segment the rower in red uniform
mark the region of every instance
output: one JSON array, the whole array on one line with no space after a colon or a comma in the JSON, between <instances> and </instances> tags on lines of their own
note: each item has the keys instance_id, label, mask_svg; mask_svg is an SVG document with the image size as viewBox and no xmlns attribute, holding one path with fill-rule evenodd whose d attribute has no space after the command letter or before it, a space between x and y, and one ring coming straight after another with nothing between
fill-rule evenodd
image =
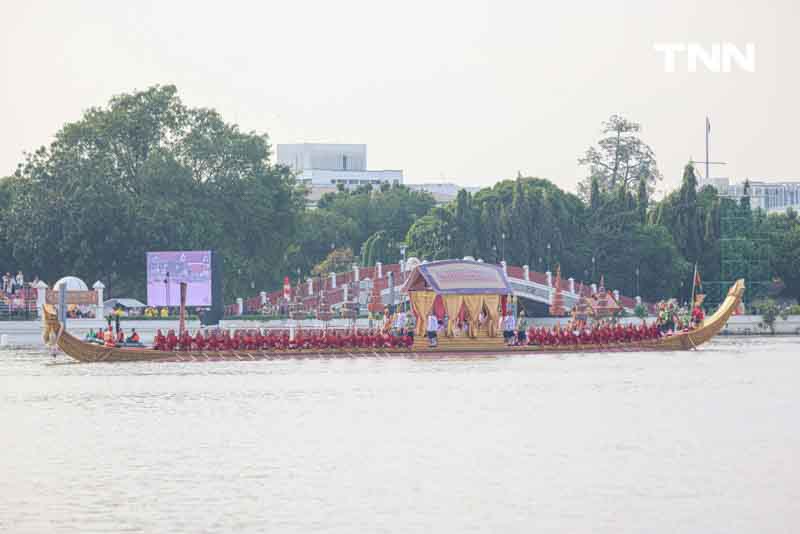
<instances>
[{"instance_id":1,"label":"rower in red uniform","mask_svg":"<svg viewBox=\"0 0 800 534\"><path fill-rule=\"evenodd\" d=\"M305 339L304 343L308 349L319 349L319 332L315 330L310 332L308 336Z\"/></svg>"},{"instance_id":2,"label":"rower in red uniform","mask_svg":"<svg viewBox=\"0 0 800 534\"><path fill-rule=\"evenodd\" d=\"M201 331L199 329L194 336L193 343L197 350L204 350L206 343L205 339Z\"/></svg>"},{"instance_id":3,"label":"rower in red uniform","mask_svg":"<svg viewBox=\"0 0 800 534\"><path fill-rule=\"evenodd\" d=\"M213 351L217 351L219 347L219 340L218 335L216 331L212 331L208 339L207 343L209 350Z\"/></svg>"},{"instance_id":4,"label":"rower in red uniform","mask_svg":"<svg viewBox=\"0 0 800 534\"><path fill-rule=\"evenodd\" d=\"M257 329L254 335L254 340L256 350L257 349L262 349L264 344L264 337L260 328L258 329Z\"/></svg>"},{"instance_id":5,"label":"rower in red uniform","mask_svg":"<svg viewBox=\"0 0 800 534\"><path fill-rule=\"evenodd\" d=\"M376 339L374 330L367 330L364 335L365 339L365 347L368 348L374 348L376 343Z\"/></svg>"},{"instance_id":6,"label":"rower in red uniform","mask_svg":"<svg viewBox=\"0 0 800 534\"><path fill-rule=\"evenodd\" d=\"M289 336L288 331L284 331L282 336L281 337L281 348L284 349L284 350L288 348L289 344Z\"/></svg>"},{"instance_id":7,"label":"rower in red uniform","mask_svg":"<svg viewBox=\"0 0 800 534\"><path fill-rule=\"evenodd\" d=\"M178 343L178 340L174 332L171 328L168 332L166 339L166 346L169 351L174 351Z\"/></svg>"},{"instance_id":8,"label":"rower in red uniform","mask_svg":"<svg viewBox=\"0 0 800 534\"><path fill-rule=\"evenodd\" d=\"M191 346L192 340L188 333L188 331L184 331L178 338L178 344L179 350L186 351L191 350Z\"/></svg>"},{"instance_id":9,"label":"rower in red uniform","mask_svg":"<svg viewBox=\"0 0 800 534\"><path fill-rule=\"evenodd\" d=\"M254 340L251 332L249 330L244 333L243 338L243 348L250 350L254 348Z\"/></svg>"},{"instance_id":10,"label":"rower in red uniform","mask_svg":"<svg viewBox=\"0 0 800 534\"><path fill-rule=\"evenodd\" d=\"M251 339L252 349L255 350L260 349L259 336L260 335L259 330L256 329L251 331Z\"/></svg>"},{"instance_id":11,"label":"rower in red uniform","mask_svg":"<svg viewBox=\"0 0 800 534\"><path fill-rule=\"evenodd\" d=\"M161 330L158 329L155 336L154 341L154 350L165 350L166 346L166 339L163 335Z\"/></svg>"}]
</instances>

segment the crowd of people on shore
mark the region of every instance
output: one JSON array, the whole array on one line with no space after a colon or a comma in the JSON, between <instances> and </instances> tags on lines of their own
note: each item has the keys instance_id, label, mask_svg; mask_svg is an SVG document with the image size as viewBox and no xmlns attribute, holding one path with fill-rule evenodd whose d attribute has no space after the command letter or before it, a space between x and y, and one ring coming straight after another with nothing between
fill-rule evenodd
<instances>
[{"instance_id":1,"label":"crowd of people on shore","mask_svg":"<svg viewBox=\"0 0 800 534\"><path fill-rule=\"evenodd\" d=\"M25 288L34 287L39 281L38 276L34 276L32 280L28 282L22 271L18 271L14 276L10 270L4 273L0 279L0 292L7 296L13 296Z\"/></svg>"},{"instance_id":2,"label":"crowd of people on shore","mask_svg":"<svg viewBox=\"0 0 800 534\"><path fill-rule=\"evenodd\" d=\"M22 271L20 271L14 276L10 271L3 274L0 284L0 291L7 295L14 295L19 290L25 287L25 280Z\"/></svg>"},{"instance_id":3,"label":"crowd of people on shore","mask_svg":"<svg viewBox=\"0 0 800 534\"><path fill-rule=\"evenodd\" d=\"M33 282L28 283L21 270L14 275L9 271L4 273L0 279L0 315L29 315L36 312L36 294L33 288L34 284L38 282L38 278L35 277Z\"/></svg>"}]
</instances>

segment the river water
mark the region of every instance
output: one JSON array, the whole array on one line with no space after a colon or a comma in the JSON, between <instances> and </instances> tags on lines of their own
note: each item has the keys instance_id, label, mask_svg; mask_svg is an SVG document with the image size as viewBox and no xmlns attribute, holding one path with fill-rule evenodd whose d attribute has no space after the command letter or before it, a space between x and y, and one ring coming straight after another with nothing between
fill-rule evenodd
<instances>
[{"instance_id":1,"label":"river water","mask_svg":"<svg viewBox=\"0 0 800 534\"><path fill-rule=\"evenodd\" d=\"M356 359L205 363L47 365L51 357L39 349L0 350L0 532L342 532L496 532L787 533L800 531L800 352L797 338L719 338L696 352L489 357L454 359Z\"/></svg>"}]
</instances>

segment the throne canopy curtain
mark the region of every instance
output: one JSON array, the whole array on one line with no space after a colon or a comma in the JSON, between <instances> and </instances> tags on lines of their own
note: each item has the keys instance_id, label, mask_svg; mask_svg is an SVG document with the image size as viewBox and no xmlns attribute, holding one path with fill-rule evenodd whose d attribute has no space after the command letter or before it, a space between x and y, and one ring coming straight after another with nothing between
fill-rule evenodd
<instances>
[{"instance_id":1,"label":"throne canopy curtain","mask_svg":"<svg viewBox=\"0 0 800 534\"><path fill-rule=\"evenodd\" d=\"M477 295L464 295L464 304L470 317L469 319L470 329L470 333L473 337L477 332L478 320L484 301L485 295L475 294Z\"/></svg>"},{"instance_id":2,"label":"throne canopy curtain","mask_svg":"<svg viewBox=\"0 0 800 534\"><path fill-rule=\"evenodd\" d=\"M498 326L499 316L498 311L498 307L500 303L500 295L486 295L484 298L484 304L487 311L487 315L489 316L489 335L494 337Z\"/></svg>"},{"instance_id":3,"label":"throne canopy curtain","mask_svg":"<svg viewBox=\"0 0 800 534\"><path fill-rule=\"evenodd\" d=\"M456 294L457 295L447 295L443 296L444 305L448 316L447 329L447 335L452 337L454 332L453 331L454 327L453 326L456 322L458 314L465 296Z\"/></svg>"},{"instance_id":4,"label":"throne canopy curtain","mask_svg":"<svg viewBox=\"0 0 800 534\"><path fill-rule=\"evenodd\" d=\"M436 296L433 291L412 291L410 294L410 299L416 315L417 315L416 332L418 336L423 336L425 333L427 321L427 317L433 307L433 304Z\"/></svg>"}]
</instances>

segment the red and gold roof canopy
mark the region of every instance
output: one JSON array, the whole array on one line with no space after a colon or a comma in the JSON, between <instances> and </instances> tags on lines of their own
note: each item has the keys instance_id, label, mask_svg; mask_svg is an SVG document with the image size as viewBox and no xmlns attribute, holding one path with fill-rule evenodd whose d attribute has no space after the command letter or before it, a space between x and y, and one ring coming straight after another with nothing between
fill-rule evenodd
<instances>
[{"instance_id":1,"label":"red and gold roof canopy","mask_svg":"<svg viewBox=\"0 0 800 534\"><path fill-rule=\"evenodd\" d=\"M445 260L418 265L409 277L403 289L407 291L433 291L438 294L492 294L507 295L513 293L507 277L500 266L467 260Z\"/></svg>"}]
</instances>

